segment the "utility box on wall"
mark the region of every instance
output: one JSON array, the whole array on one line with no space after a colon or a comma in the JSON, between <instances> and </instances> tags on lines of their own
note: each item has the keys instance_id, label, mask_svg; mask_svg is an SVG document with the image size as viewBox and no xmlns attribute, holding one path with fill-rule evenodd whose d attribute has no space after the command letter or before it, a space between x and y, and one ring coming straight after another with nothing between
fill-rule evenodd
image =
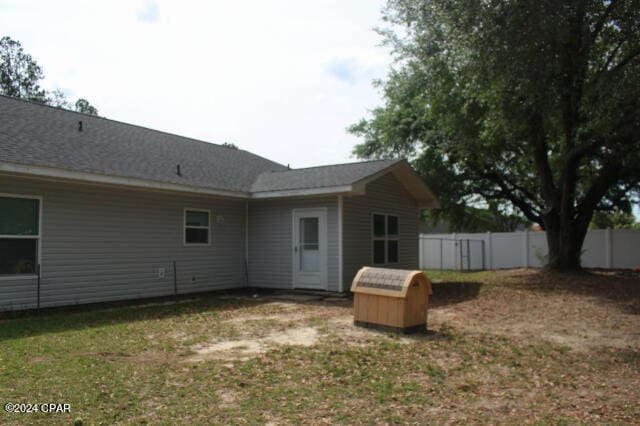
<instances>
[{"instance_id":1,"label":"utility box on wall","mask_svg":"<svg viewBox=\"0 0 640 426\"><path fill-rule=\"evenodd\" d=\"M426 330L428 299L432 292L430 283L423 271L402 270L381 268L363 267L359 271L353 281L351 290L354 294L354 324L359 326L397 331L404 333L416 332Z\"/></svg>"}]
</instances>

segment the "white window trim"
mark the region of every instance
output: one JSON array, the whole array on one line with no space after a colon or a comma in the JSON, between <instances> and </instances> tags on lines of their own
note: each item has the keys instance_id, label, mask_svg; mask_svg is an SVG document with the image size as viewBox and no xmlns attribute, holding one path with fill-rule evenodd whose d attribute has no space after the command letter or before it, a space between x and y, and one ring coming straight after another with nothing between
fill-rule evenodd
<instances>
[{"instance_id":1,"label":"white window trim","mask_svg":"<svg viewBox=\"0 0 640 426\"><path fill-rule=\"evenodd\" d=\"M42 267L41 263L42 255L42 230L43 226L42 222L43 212L43 197L41 196L20 194L8 193L0 193L0 197L7 198L13 198L34 199L39 201L38 234L35 236L13 235L8 235L0 234L0 238L5 239L37 239L37 263L36 268L40 266L40 276L42 279ZM36 279L38 276L37 272L33 274L0 275L0 281L17 280Z\"/></svg>"},{"instance_id":2,"label":"white window trim","mask_svg":"<svg viewBox=\"0 0 640 426\"><path fill-rule=\"evenodd\" d=\"M400 263L400 254L399 250L400 242L399 234L400 226L400 219L399 215L379 212L372 212L370 220L371 232L372 239L371 240L371 263L373 266L380 265L396 265ZM374 230L374 217L376 215L385 217L385 236L376 236ZM384 241L384 252L385 262L381 263L375 263L375 258L374 241ZM398 260L395 262L388 262L388 241L398 241ZM388 233L388 217L392 216L398 219L398 234L390 236Z\"/></svg>"},{"instance_id":3,"label":"white window trim","mask_svg":"<svg viewBox=\"0 0 640 426\"><path fill-rule=\"evenodd\" d=\"M211 245L211 221L212 219L211 210L207 209L193 208L184 208L182 233L183 237L183 245L187 247L205 247ZM208 226L187 226L187 212L206 212L208 215ZM189 229L207 229L207 243L188 243L186 240L186 230Z\"/></svg>"}]
</instances>

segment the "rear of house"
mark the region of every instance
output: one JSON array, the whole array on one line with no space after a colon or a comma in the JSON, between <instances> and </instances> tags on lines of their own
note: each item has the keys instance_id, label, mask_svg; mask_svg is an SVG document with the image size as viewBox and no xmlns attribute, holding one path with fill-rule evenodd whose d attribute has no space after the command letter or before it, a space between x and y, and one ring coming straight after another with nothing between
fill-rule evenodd
<instances>
[{"instance_id":1,"label":"rear of house","mask_svg":"<svg viewBox=\"0 0 640 426\"><path fill-rule=\"evenodd\" d=\"M346 291L356 271L366 265L418 268L418 225L420 209L438 206L436 198L404 160L389 160L326 166L294 170L247 152L126 124L0 96L0 145L0 310L13 310L130 299L247 287Z\"/></svg>"}]
</instances>

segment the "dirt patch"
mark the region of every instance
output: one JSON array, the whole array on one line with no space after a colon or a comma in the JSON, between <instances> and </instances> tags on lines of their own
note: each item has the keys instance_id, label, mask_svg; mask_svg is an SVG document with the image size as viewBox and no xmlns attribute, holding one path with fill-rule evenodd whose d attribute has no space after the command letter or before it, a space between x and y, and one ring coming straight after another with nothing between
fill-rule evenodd
<instances>
[{"instance_id":1,"label":"dirt patch","mask_svg":"<svg viewBox=\"0 0 640 426\"><path fill-rule=\"evenodd\" d=\"M221 408L228 408L236 404L238 397L238 393L232 390L228 389L219 389L215 392L218 397L218 406Z\"/></svg>"},{"instance_id":2,"label":"dirt patch","mask_svg":"<svg viewBox=\"0 0 640 426\"><path fill-rule=\"evenodd\" d=\"M186 358L186 362L198 362L210 359L243 360L249 359L276 347L285 345L302 346L312 346L318 341L319 334L316 328L312 327L302 327L298 328L292 328L279 332L274 332L264 337L255 339L247 339L220 341L205 345L199 345L193 348L195 354Z\"/></svg>"},{"instance_id":3,"label":"dirt patch","mask_svg":"<svg viewBox=\"0 0 640 426\"><path fill-rule=\"evenodd\" d=\"M636 312L639 302L637 297L640 279L625 276L613 278L599 274L565 275L532 270L519 269L507 271L493 271L488 281L474 297L461 301L454 292L463 290L468 283L444 282L438 285L443 288L439 294L434 291L434 307L429 310L429 324L436 326L451 326L457 329L474 333L486 333L510 336L523 340L544 340L580 351L604 347L640 350L640 317Z\"/></svg>"},{"instance_id":4,"label":"dirt patch","mask_svg":"<svg viewBox=\"0 0 640 426\"><path fill-rule=\"evenodd\" d=\"M172 352L148 350L147 351L137 352L115 352L105 351L95 352L91 351L87 352L74 352L73 356L95 358L107 362L118 362L122 361L139 364L173 364L176 359L176 354ZM44 360L40 361L33 361L36 362L44 362ZM50 361L54 360L53 356Z\"/></svg>"},{"instance_id":5,"label":"dirt patch","mask_svg":"<svg viewBox=\"0 0 640 426\"><path fill-rule=\"evenodd\" d=\"M390 333L362 327L355 326L352 314L347 316L341 316L330 319L327 324L329 334L341 340L344 344L352 346L364 346L378 342L382 340L392 340L401 343L410 343L413 341L411 337Z\"/></svg>"},{"instance_id":6,"label":"dirt patch","mask_svg":"<svg viewBox=\"0 0 640 426\"><path fill-rule=\"evenodd\" d=\"M245 315L232 318L222 321L228 323L241 324L253 321L257 322L276 321L285 323L301 321L309 317L309 315L305 313L281 312L283 313L267 314L263 314Z\"/></svg>"},{"instance_id":7,"label":"dirt patch","mask_svg":"<svg viewBox=\"0 0 640 426\"><path fill-rule=\"evenodd\" d=\"M52 361L55 360L55 357L51 355L45 355L41 356L28 357L27 362L39 364L42 363L47 363Z\"/></svg>"}]
</instances>

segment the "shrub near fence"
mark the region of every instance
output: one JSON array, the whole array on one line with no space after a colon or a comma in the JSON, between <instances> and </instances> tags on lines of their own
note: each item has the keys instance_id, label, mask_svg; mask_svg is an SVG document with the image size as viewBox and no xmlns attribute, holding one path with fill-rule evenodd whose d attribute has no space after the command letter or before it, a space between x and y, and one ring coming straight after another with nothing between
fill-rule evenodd
<instances>
[{"instance_id":1,"label":"shrub near fence","mask_svg":"<svg viewBox=\"0 0 640 426\"><path fill-rule=\"evenodd\" d=\"M420 268L425 269L495 269L529 267L540 268L546 263L548 252L545 232L522 231L524 232L498 233L421 234L419 239L420 257ZM630 269L640 267L640 231L623 229L589 230L583 246L582 265L589 268Z\"/></svg>"}]
</instances>

